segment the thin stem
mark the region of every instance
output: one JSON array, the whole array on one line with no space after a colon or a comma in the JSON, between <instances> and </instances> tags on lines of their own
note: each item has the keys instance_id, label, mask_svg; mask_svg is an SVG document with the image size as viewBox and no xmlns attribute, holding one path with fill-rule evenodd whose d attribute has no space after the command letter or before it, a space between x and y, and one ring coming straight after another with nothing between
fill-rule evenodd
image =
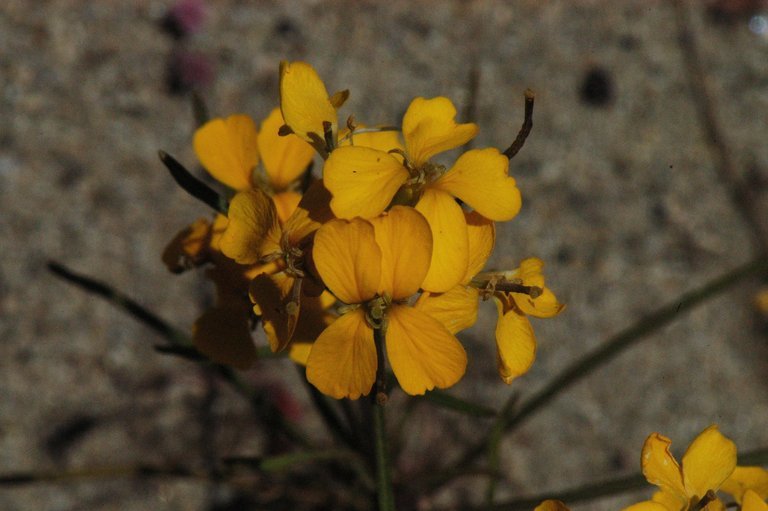
<instances>
[{"instance_id":1,"label":"thin stem","mask_svg":"<svg viewBox=\"0 0 768 511\"><path fill-rule=\"evenodd\" d=\"M378 363L377 368L374 398L372 400L376 464L378 507L380 511L394 511L395 507L391 476L391 467L389 458L385 419L385 408L387 400L386 387L386 370L384 354L384 345L386 333L386 320L384 320L380 328L374 328L374 340L376 347Z\"/></svg>"},{"instance_id":2,"label":"thin stem","mask_svg":"<svg viewBox=\"0 0 768 511\"><path fill-rule=\"evenodd\" d=\"M525 142L533 127L533 111L535 95L531 89L526 89L524 93L525 101L525 106L524 121L514 141L503 153L510 160L521 150Z\"/></svg>"},{"instance_id":3,"label":"thin stem","mask_svg":"<svg viewBox=\"0 0 768 511\"><path fill-rule=\"evenodd\" d=\"M344 426L339 416L329 402L328 398L317 390L306 378L303 372L303 367L296 365L300 379L304 385L328 430L335 439L353 449L359 448L355 439L350 430Z\"/></svg>"},{"instance_id":4,"label":"thin stem","mask_svg":"<svg viewBox=\"0 0 768 511\"><path fill-rule=\"evenodd\" d=\"M188 193L221 214L226 215L229 207L228 202L216 192L207 185L195 177L180 163L174 158L163 151L159 151L159 156L164 165L165 165L178 185Z\"/></svg>"},{"instance_id":5,"label":"thin stem","mask_svg":"<svg viewBox=\"0 0 768 511\"><path fill-rule=\"evenodd\" d=\"M733 287L748 277L768 271L768 258L760 257L712 280L700 287L682 295L677 299L641 319L566 368L541 390L523 402L521 406L506 419L505 433L512 430L575 383L638 342L707 300ZM427 491L437 490L453 478L457 472L456 467L468 467L486 451L489 440L489 434L471 448L451 467L431 480L426 487Z\"/></svg>"},{"instance_id":6,"label":"thin stem","mask_svg":"<svg viewBox=\"0 0 768 511\"><path fill-rule=\"evenodd\" d=\"M489 435L487 451L488 461L488 469L491 474L499 474L500 456L500 447L507 425L507 417L509 417L519 397L518 393L513 393L507 400L504 406L498 416ZM486 504L489 508L493 504L498 477L494 475L490 475L486 492Z\"/></svg>"}]
</instances>

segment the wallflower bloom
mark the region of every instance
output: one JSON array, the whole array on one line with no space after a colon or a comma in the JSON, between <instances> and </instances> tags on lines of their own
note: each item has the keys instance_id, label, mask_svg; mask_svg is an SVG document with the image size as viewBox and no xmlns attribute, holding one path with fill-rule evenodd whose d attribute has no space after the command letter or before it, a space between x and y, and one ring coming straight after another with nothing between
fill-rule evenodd
<instances>
[{"instance_id":1,"label":"wallflower bloom","mask_svg":"<svg viewBox=\"0 0 768 511\"><path fill-rule=\"evenodd\" d=\"M428 220L433 236L434 249L429 271L423 285L424 289L436 292L447 291L460 282L467 264L467 233L462 209L454 199L459 199L485 217L499 221L509 220L517 214L522 202L514 179L508 175L508 159L494 148L472 150L462 154L450 169L429 161L436 154L463 145L477 134L477 125L470 123L458 125L455 121L456 109L448 98L438 97L433 99L415 98L403 118L402 131L405 142L405 151L390 152L358 146L340 147L331 153L324 166L323 177L326 186L333 196L331 207L336 217L348 219L355 217L373 218L393 203L412 205Z\"/></svg>"},{"instance_id":2,"label":"wallflower bloom","mask_svg":"<svg viewBox=\"0 0 768 511\"><path fill-rule=\"evenodd\" d=\"M496 329L497 361L499 373L504 382L509 384L516 378L526 373L534 362L536 351L536 340L532 326L527 316L547 318L557 315L564 309L564 305L559 303L553 292L546 287L542 272L543 262L537 258L529 258L522 261L518 269L498 274L480 274L477 280L481 282L490 282L490 290L497 306L498 320ZM521 286L521 292L510 292L494 289L495 283L500 277L500 282L515 283Z\"/></svg>"},{"instance_id":3,"label":"wallflower bloom","mask_svg":"<svg viewBox=\"0 0 768 511\"><path fill-rule=\"evenodd\" d=\"M684 511L698 505L704 499L709 499L732 474L736 466L736 445L720 433L716 425L712 425L699 434L689 446L683 457L680 466L669 451L671 440L657 433L650 435L644 444L641 457L642 470L648 482L659 487L660 491L653 495L652 501L642 502L624 509L634 511ZM724 510L725 506L719 499L715 498L708 502L703 509L710 511Z\"/></svg>"},{"instance_id":4,"label":"wallflower bloom","mask_svg":"<svg viewBox=\"0 0 768 511\"><path fill-rule=\"evenodd\" d=\"M274 202L266 193L258 189L237 193L231 202L228 213L229 221L221 239L221 249L224 254L239 264L252 265L259 264L264 265L253 280L250 290L251 300L255 303L254 312L262 317L263 325L273 351L283 350L292 340L301 320L300 309L325 308L328 304L326 297L316 298L322 293L322 288L305 277L304 258L308 236L331 216L327 207L328 195L320 182L315 182L309 189L291 216L281 225ZM313 329L318 335L324 324L322 314L306 314L305 319L314 318L321 322L319 329ZM303 295L310 299L303 300ZM311 337L308 332L304 337Z\"/></svg>"},{"instance_id":5,"label":"wallflower bloom","mask_svg":"<svg viewBox=\"0 0 768 511\"><path fill-rule=\"evenodd\" d=\"M264 189L273 197L281 219L285 220L296 207L301 197L298 193L292 191L290 187L308 167L314 155L312 147L295 135L279 136L278 131L284 123L279 108L274 108L262 123L258 132L252 119L246 115L233 115L226 118L216 118L206 123L195 132L193 143L198 159L211 176L235 191L244 191L259 187ZM261 159L261 168L257 165Z\"/></svg>"},{"instance_id":6,"label":"wallflower bloom","mask_svg":"<svg viewBox=\"0 0 768 511\"><path fill-rule=\"evenodd\" d=\"M406 300L417 292L428 270L432 248L431 231L424 217L412 208L397 206L384 215L371 219L333 220L322 226L315 235L313 258L317 270L323 281L336 297L347 305L343 314L324 330L312 347L307 363L307 379L322 392L336 398L348 397L354 399L369 393L374 382L377 368L377 358L373 329L380 328L385 334L386 352L394 373L404 391L410 394L421 394L436 387L443 388L453 385L464 373L467 361L465 351L457 340L439 320L407 304Z\"/></svg>"},{"instance_id":7,"label":"wallflower bloom","mask_svg":"<svg viewBox=\"0 0 768 511\"><path fill-rule=\"evenodd\" d=\"M214 282L216 289L216 300L214 305L203 313L194 323L192 331L193 344L202 354L216 362L233 366L240 369L248 369L256 359L256 350L250 334L251 312L247 293L250 281L260 269L256 267L238 264L223 255L220 249L220 240L228 219L222 215L218 215L213 223L205 219L200 219L179 233L171 242L163 253L163 261L170 270L176 273L195 267L208 265L205 276Z\"/></svg>"},{"instance_id":8,"label":"wallflower bloom","mask_svg":"<svg viewBox=\"0 0 768 511\"><path fill-rule=\"evenodd\" d=\"M722 485L720 490L733 496L737 503L741 503L747 491L755 493L760 499L764 500L768 498L768 470L761 467L753 466L737 466L731 475Z\"/></svg>"}]
</instances>

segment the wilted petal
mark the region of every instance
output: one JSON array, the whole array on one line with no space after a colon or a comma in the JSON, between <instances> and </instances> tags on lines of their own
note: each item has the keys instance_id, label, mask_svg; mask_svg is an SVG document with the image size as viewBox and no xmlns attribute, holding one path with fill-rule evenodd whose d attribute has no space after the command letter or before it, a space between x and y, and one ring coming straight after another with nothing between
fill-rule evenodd
<instances>
[{"instance_id":1,"label":"wilted petal","mask_svg":"<svg viewBox=\"0 0 768 511\"><path fill-rule=\"evenodd\" d=\"M402 128L406 146L406 151L414 165L418 167L425 163L434 155L462 145L476 136L479 128L473 123L459 124L455 123L456 109L450 100L444 97L439 97L428 99L417 97L410 104L403 119Z\"/></svg>"},{"instance_id":2,"label":"wilted petal","mask_svg":"<svg viewBox=\"0 0 768 511\"><path fill-rule=\"evenodd\" d=\"M536 342L534 332L527 317L508 307L498 297L494 297L497 306L498 318L495 334L497 351L497 362L499 374L503 381L509 385L516 378L526 373L534 363L536 352Z\"/></svg>"},{"instance_id":3,"label":"wilted petal","mask_svg":"<svg viewBox=\"0 0 768 511\"><path fill-rule=\"evenodd\" d=\"M679 465L670 452L671 440L658 433L653 433L646 440L642 449L641 462L642 471L648 482L659 487L663 493L671 495L672 500L676 499L681 507L687 505L688 499L683 482L682 473Z\"/></svg>"},{"instance_id":4,"label":"wilted petal","mask_svg":"<svg viewBox=\"0 0 768 511\"><path fill-rule=\"evenodd\" d=\"M466 369L467 359L466 353L457 339L437 320L425 313L407 306L393 305L388 312L388 323L386 335L386 343L387 355L397 380L405 392L411 395L421 395L434 388L447 388L456 383L463 375Z\"/></svg>"},{"instance_id":5,"label":"wilted petal","mask_svg":"<svg viewBox=\"0 0 768 511\"><path fill-rule=\"evenodd\" d=\"M324 133L323 122L330 122L334 133L337 127L337 113L330 100L325 86L315 70L308 64L304 62L284 62L280 66L280 102L282 114L286 123L296 135L311 143L318 139L324 140Z\"/></svg>"},{"instance_id":6,"label":"wilted petal","mask_svg":"<svg viewBox=\"0 0 768 511\"><path fill-rule=\"evenodd\" d=\"M477 150L470 150L461 155L452 168L431 185L460 199L485 217L497 221L506 221L512 219L519 212L521 205L521 196L514 179L508 175L509 160L495 148L488 148Z\"/></svg>"},{"instance_id":7,"label":"wilted petal","mask_svg":"<svg viewBox=\"0 0 768 511\"><path fill-rule=\"evenodd\" d=\"M249 293L251 299L256 306L254 310L260 314L264 330L273 352L281 351L290 343L300 315L300 287L294 290L294 286L300 286L299 281L281 272L273 275L261 274L255 277L251 283Z\"/></svg>"},{"instance_id":8,"label":"wilted petal","mask_svg":"<svg viewBox=\"0 0 768 511\"><path fill-rule=\"evenodd\" d=\"M307 379L323 393L338 399L346 397L356 399L369 393L375 379L377 364L377 356L371 327L366 323L365 312L361 307L341 316L325 329L312 346L307 362Z\"/></svg>"},{"instance_id":9,"label":"wilted petal","mask_svg":"<svg viewBox=\"0 0 768 511\"><path fill-rule=\"evenodd\" d=\"M249 308L236 305L229 306L225 305L207 310L193 325L193 342L198 351L216 363L228 365L241 369L248 369L256 359L257 353L251 337L249 326Z\"/></svg>"},{"instance_id":10,"label":"wilted petal","mask_svg":"<svg viewBox=\"0 0 768 511\"><path fill-rule=\"evenodd\" d=\"M193 144L196 155L203 166L215 179L233 189L238 191L249 190L252 186L252 172L258 162L257 130L252 119L246 115L232 115L225 119L217 118L206 123L194 133Z\"/></svg>"},{"instance_id":11,"label":"wilted petal","mask_svg":"<svg viewBox=\"0 0 768 511\"><path fill-rule=\"evenodd\" d=\"M279 249L279 243L281 231L275 207L272 199L259 189L237 193L230 204L228 212L229 222L223 235L220 244L221 251L228 257L241 264L255 264L265 255Z\"/></svg>"},{"instance_id":12,"label":"wilted petal","mask_svg":"<svg viewBox=\"0 0 768 511\"><path fill-rule=\"evenodd\" d=\"M736 447L734 443L720 433L717 425L712 425L697 436L688 448L682 460L682 466L685 488L689 497L702 498L709 490L717 491L721 485L732 473L736 466Z\"/></svg>"},{"instance_id":13,"label":"wilted petal","mask_svg":"<svg viewBox=\"0 0 768 511\"><path fill-rule=\"evenodd\" d=\"M476 323L479 297L477 288L459 285L443 293L423 292L413 307L426 313L439 321L453 334L470 327Z\"/></svg>"},{"instance_id":14,"label":"wilted petal","mask_svg":"<svg viewBox=\"0 0 768 511\"><path fill-rule=\"evenodd\" d=\"M415 207L428 220L432 233L432 257L429 270L422 286L426 290L433 292L445 292L462 282L467 271L469 258L468 235L465 217L461 208L450 195L440 191L427 188Z\"/></svg>"},{"instance_id":15,"label":"wilted petal","mask_svg":"<svg viewBox=\"0 0 768 511\"><path fill-rule=\"evenodd\" d=\"M390 154L366 147L348 146L335 149L326 161L323 170L323 182L332 195L331 208L337 217L349 219L354 217L371 218L381 213L389 204L397 191L408 179L408 173L399 160Z\"/></svg>"},{"instance_id":16,"label":"wilted petal","mask_svg":"<svg viewBox=\"0 0 768 511\"><path fill-rule=\"evenodd\" d=\"M313 254L314 263L324 283L340 300L348 304L357 304L362 303L374 297L378 289L381 272L381 251L375 240L374 229L370 222L357 218L351 221L333 220L322 226L315 235Z\"/></svg>"},{"instance_id":17,"label":"wilted petal","mask_svg":"<svg viewBox=\"0 0 768 511\"><path fill-rule=\"evenodd\" d=\"M432 255L432 233L426 219L415 209L403 206L395 206L390 211L370 220L374 228L376 241L381 251L381 278L378 291L380 295L387 294L394 299L403 299L417 293L428 271Z\"/></svg>"},{"instance_id":18,"label":"wilted petal","mask_svg":"<svg viewBox=\"0 0 768 511\"><path fill-rule=\"evenodd\" d=\"M279 136L278 131L285 123L279 108L275 108L262 123L258 138L258 147L267 177L272 188L276 191L285 190L288 185L295 180L306 170L314 155L314 149L305 141L293 134L285 136Z\"/></svg>"},{"instance_id":19,"label":"wilted petal","mask_svg":"<svg viewBox=\"0 0 768 511\"><path fill-rule=\"evenodd\" d=\"M167 268L174 273L178 273L207 262L210 257L209 250L211 239L211 223L206 219L201 218L178 233L163 251L162 259Z\"/></svg>"}]
</instances>

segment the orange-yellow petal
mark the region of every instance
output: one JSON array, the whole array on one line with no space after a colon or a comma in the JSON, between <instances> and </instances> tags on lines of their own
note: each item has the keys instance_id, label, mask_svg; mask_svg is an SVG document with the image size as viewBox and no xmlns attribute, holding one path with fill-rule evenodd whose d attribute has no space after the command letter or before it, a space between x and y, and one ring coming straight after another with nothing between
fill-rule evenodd
<instances>
[{"instance_id":1,"label":"orange-yellow petal","mask_svg":"<svg viewBox=\"0 0 768 511\"><path fill-rule=\"evenodd\" d=\"M428 271L432 255L432 234L429 225L423 215L411 207L395 206L390 211L370 220L374 228L376 241L381 251L381 277L378 292L382 296L386 293L395 300L406 298L416 293L420 287Z\"/></svg>"},{"instance_id":2,"label":"orange-yellow petal","mask_svg":"<svg viewBox=\"0 0 768 511\"><path fill-rule=\"evenodd\" d=\"M682 471L684 479L685 488L689 497L702 498L709 490L717 491L725 480L731 475L736 466L736 459L737 449L733 442L721 434L717 426L712 425L699 434L689 446L682 460Z\"/></svg>"},{"instance_id":3,"label":"orange-yellow petal","mask_svg":"<svg viewBox=\"0 0 768 511\"><path fill-rule=\"evenodd\" d=\"M479 128L473 123L459 124L455 123L456 109L450 100L444 97L439 97L428 99L417 97L410 104L403 119L402 128L407 154L417 168L426 162L434 155L462 145L476 136Z\"/></svg>"},{"instance_id":4,"label":"orange-yellow petal","mask_svg":"<svg viewBox=\"0 0 768 511\"><path fill-rule=\"evenodd\" d=\"M254 310L260 314L264 330L273 352L281 351L290 343L299 318L300 310L300 281L281 272L273 275L261 274L255 277L251 283L249 293L251 299L256 306Z\"/></svg>"},{"instance_id":5,"label":"orange-yellow petal","mask_svg":"<svg viewBox=\"0 0 768 511\"><path fill-rule=\"evenodd\" d=\"M258 148L268 180L274 191L283 191L306 170L314 155L314 149L305 141L293 134L281 137L278 133L279 128L285 124L280 109L276 107L262 123L258 136Z\"/></svg>"},{"instance_id":6,"label":"orange-yellow petal","mask_svg":"<svg viewBox=\"0 0 768 511\"><path fill-rule=\"evenodd\" d=\"M211 223L206 219L201 218L178 233L163 251L162 259L167 268L174 273L178 273L206 262L210 257L209 251L211 238Z\"/></svg>"},{"instance_id":7,"label":"orange-yellow petal","mask_svg":"<svg viewBox=\"0 0 768 511\"><path fill-rule=\"evenodd\" d=\"M468 247L469 257L467 270L461 283L469 283L474 276L481 272L493 250L495 242L495 223L474 211L465 214L468 232Z\"/></svg>"},{"instance_id":8,"label":"orange-yellow petal","mask_svg":"<svg viewBox=\"0 0 768 511\"><path fill-rule=\"evenodd\" d=\"M347 139L343 145L350 145L371 148L386 152L396 149L404 151L405 149L400 139L399 131L390 130L384 131L370 131L361 133L355 132L350 139ZM357 128L366 128L361 125Z\"/></svg>"},{"instance_id":9,"label":"orange-yellow petal","mask_svg":"<svg viewBox=\"0 0 768 511\"><path fill-rule=\"evenodd\" d=\"M736 501L740 503L746 490L753 490L763 499L768 498L768 471L764 468L756 466L737 466L729 478L721 485L720 490L733 496Z\"/></svg>"},{"instance_id":10,"label":"orange-yellow petal","mask_svg":"<svg viewBox=\"0 0 768 511\"><path fill-rule=\"evenodd\" d=\"M533 511L569 511L569 508L562 502L558 500L545 500L538 506Z\"/></svg>"},{"instance_id":11,"label":"orange-yellow petal","mask_svg":"<svg viewBox=\"0 0 768 511\"><path fill-rule=\"evenodd\" d=\"M439 321L453 334L470 327L476 323L479 297L477 288L459 285L443 293L437 293L423 292L413 307L426 313Z\"/></svg>"},{"instance_id":12,"label":"orange-yellow petal","mask_svg":"<svg viewBox=\"0 0 768 511\"><path fill-rule=\"evenodd\" d=\"M356 399L369 393L375 379L377 364L377 358L372 329L367 325L364 308L359 308L341 316L325 329L312 346L307 362L307 379L323 393L338 399L346 397Z\"/></svg>"},{"instance_id":13,"label":"orange-yellow petal","mask_svg":"<svg viewBox=\"0 0 768 511\"><path fill-rule=\"evenodd\" d=\"M517 293L512 293L513 298L521 311L527 315L542 318L547 318L552 317L558 314L564 309L565 305L560 303L552 291L545 286L545 281L542 272L544 263L541 259L535 258L528 258L522 261L518 269L510 275L516 278L520 278L525 286L535 286L541 289L541 294L533 299L529 294Z\"/></svg>"},{"instance_id":14,"label":"orange-yellow petal","mask_svg":"<svg viewBox=\"0 0 768 511\"><path fill-rule=\"evenodd\" d=\"M766 504L764 497L758 495L755 491L751 490L747 490L744 495L742 504L741 511L768 511L768 504Z\"/></svg>"},{"instance_id":15,"label":"orange-yellow petal","mask_svg":"<svg viewBox=\"0 0 768 511\"><path fill-rule=\"evenodd\" d=\"M535 360L536 350L536 342L534 333L530 322L526 316L507 306L501 301L509 299L505 297L501 298L494 296L494 300L497 306L498 318L495 332L497 352L497 364L500 377L506 384L510 384L514 379L527 373Z\"/></svg>"},{"instance_id":16,"label":"orange-yellow petal","mask_svg":"<svg viewBox=\"0 0 768 511\"><path fill-rule=\"evenodd\" d=\"M688 503L683 503L681 496L669 491L656 491L652 497L652 502L660 504L666 509L670 511L683 511L687 509Z\"/></svg>"},{"instance_id":17,"label":"orange-yellow petal","mask_svg":"<svg viewBox=\"0 0 768 511\"><path fill-rule=\"evenodd\" d=\"M469 259L469 244L467 227L463 211L450 195L440 191L427 188L424 192L416 206L417 210L422 213L429 223L432 234L432 256L429 270L422 286L426 290L433 292L445 292L462 282L467 271Z\"/></svg>"},{"instance_id":18,"label":"orange-yellow petal","mask_svg":"<svg viewBox=\"0 0 768 511\"><path fill-rule=\"evenodd\" d=\"M280 224L283 226L296 210L301 200L302 196L298 193L290 191L282 192L276 194L272 197Z\"/></svg>"},{"instance_id":19,"label":"orange-yellow petal","mask_svg":"<svg viewBox=\"0 0 768 511\"><path fill-rule=\"evenodd\" d=\"M435 187L460 199L483 216L496 221L506 221L512 219L519 211L522 203L520 192L516 185L516 180L508 175L509 160L495 148L488 148L476 150L470 150L461 155L451 169L430 185Z\"/></svg>"},{"instance_id":20,"label":"orange-yellow petal","mask_svg":"<svg viewBox=\"0 0 768 511\"><path fill-rule=\"evenodd\" d=\"M233 189L239 191L250 189L252 185L252 173L258 162L257 130L254 121L247 115L232 115L225 119L217 118L206 123L194 133L193 144L196 155L203 166L215 179Z\"/></svg>"},{"instance_id":21,"label":"orange-yellow petal","mask_svg":"<svg viewBox=\"0 0 768 511\"><path fill-rule=\"evenodd\" d=\"M307 361L313 345L313 343L305 342L295 342L291 344L289 351L289 358L296 363L303 366L307 366Z\"/></svg>"},{"instance_id":22,"label":"orange-yellow petal","mask_svg":"<svg viewBox=\"0 0 768 511\"><path fill-rule=\"evenodd\" d=\"M683 482L682 471L670 451L671 440L658 433L653 433L646 440L643 447L641 457L641 467L644 475L649 483L657 486L664 492L670 494L683 505L687 505L688 499Z\"/></svg>"},{"instance_id":23,"label":"orange-yellow petal","mask_svg":"<svg viewBox=\"0 0 768 511\"><path fill-rule=\"evenodd\" d=\"M343 302L350 304L364 303L374 297L378 289L381 271L381 251L375 240L374 229L370 222L357 218L351 221L333 220L322 226L315 235L313 254L314 263L325 285Z\"/></svg>"},{"instance_id":24,"label":"orange-yellow petal","mask_svg":"<svg viewBox=\"0 0 768 511\"><path fill-rule=\"evenodd\" d=\"M411 395L421 395L434 388L447 388L456 383L463 375L466 369L467 359L466 353L457 339L437 320L423 312L407 306L393 304L388 311L388 324L386 334L386 345L387 355L397 380L405 392Z\"/></svg>"},{"instance_id":25,"label":"orange-yellow petal","mask_svg":"<svg viewBox=\"0 0 768 511\"><path fill-rule=\"evenodd\" d=\"M348 146L335 149L326 161L323 170L323 182L332 195L331 208L337 217L349 219L354 217L371 218L382 212L389 204L397 191L408 178L408 172L399 160L390 154L370 148L357 146Z\"/></svg>"},{"instance_id":26,"label":"orange-yellow petal","mask_svg":"<svg viewBox=\"0 0 768 511\"><path fill-rule=\"evenodd\" d=\"M241 369L248 369L256 359L257 353L250 334L249 325L249 310L247 306L225 305L207 310L193 325L193 342L198 351L216 363L225 364Z\"/></svg>"},{"instance_id":27,"label":"orange-yellow petal","mask_svg":"<svg viewBox=\"0 0 768 511\"><path fill-rule=\"evenodd\" d=\"M265 255L279 250L279 241L281 232L275 207L272 199L259 189L237 193L230 204L228 215L229 221L220 243L221 251L228 257L241 264L255 264Z\"/></svg>"},{"instance_id":28,"label":"orange-yellow petal","mask_svg":"<svg viewBox=\"0 0 768 511\"><path fill-rule=\"evenodd\" d=\"M280 63L280 103L282 114L286 124L291 128L296 135L311 143L320 140L324 140L324 133L323 122L330 122L333 132L337 127L337 113L331 102L325 86L316 71L308 64L304 62L284 62Z\"/></svg>"},{"instance_id":29,"label":"orange-yellow petal","mask_svg":"<svg viewBox=\"0 0 768 511\"><path fill-rule=\"evenodd\" d=\"M329 206L331 198L330 194L323 184L322 180L318 180L311 184L309 188L302 197L297 207L289 219L285 222L283 231L288 239L291 246L298 246L301 240L316 230L323 224L334 218Z\"/></svg>"}]
</instances>

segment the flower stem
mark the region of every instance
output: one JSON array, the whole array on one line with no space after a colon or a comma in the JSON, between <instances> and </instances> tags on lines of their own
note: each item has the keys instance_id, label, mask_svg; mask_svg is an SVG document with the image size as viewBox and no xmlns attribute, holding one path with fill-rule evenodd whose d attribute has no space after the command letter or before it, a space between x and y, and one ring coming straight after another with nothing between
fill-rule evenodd
<instances>
[{"instance_id":1,"label":"flower stem","mask_svg":"<svg viewBox=\"0 0 768 511\"><path fill-rule=\"evenodd\" d=\"M379 511L395 511L391 475L391 467L389 457L385 423L385 408L387 400L386 387L386 370L384 354L384 342L386 334L386 319L379 328L374 328L374 339L378 360L374 396L372 400L376 466L376 476L378 503Z\"/></svg>"}]
</instances>

